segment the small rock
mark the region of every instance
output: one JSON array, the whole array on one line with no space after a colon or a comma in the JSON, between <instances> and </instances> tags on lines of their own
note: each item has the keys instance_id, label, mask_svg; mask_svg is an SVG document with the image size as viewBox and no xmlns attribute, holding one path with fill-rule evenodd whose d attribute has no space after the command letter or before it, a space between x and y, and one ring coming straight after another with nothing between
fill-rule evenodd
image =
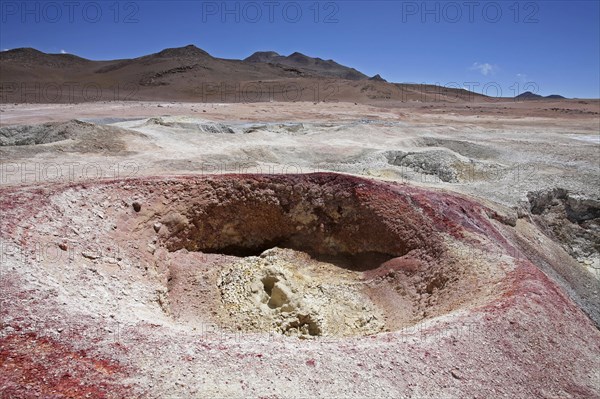
<instances>
[{"instance_id":1,"label":"small rock","mask_svg":"<svg viewBox=\"0 0 600 399\"><path fill-rule=\"evenodd\" d=\"M158 223L154 223L153 227L155 232L158 233L162 225L160 222L156 222Z\"/></svg>"},{"instance_id":2,"label":"small rock","mask_svg":"<svg viewBox=\"0 0 600 399\"><path fill-rule=\"evenodd\" d=\"M89 259L94 260L98 259L99 257L98 255L90 252L82 252L82 256L85 258Z\"/></svg>"},{"instance_id":3,"label":"small rock","mask_svg":"<svg viewBox=\"0 0 600 399\"><path fill-rule=\"evenodd\" d=\"M66 243L61 243L58 245L61 250L66 251L67 249L67 247Z\"/></svg>"},{"instance_id":4,"label":"small rock","mask_svg":"<svg viewBox=\"0 0 600 399\"><path fill-rule=\"evenodd\" d=\"M140 212L141 208L141 203L137 201L136 201L132 203L132 206L135 212Z\"/></svg>"},{"instance_id":5,"label":"small rock","mask_svg":"<svg viewBox=\"0 0 600 399\"><path fill-rule=\"evenodd\" d=\"M462 378L463 377L459 374L458 370L451 370L450 372L453 378L454 377L456 379L461 380Z\"/></svg>"}]
</instances>

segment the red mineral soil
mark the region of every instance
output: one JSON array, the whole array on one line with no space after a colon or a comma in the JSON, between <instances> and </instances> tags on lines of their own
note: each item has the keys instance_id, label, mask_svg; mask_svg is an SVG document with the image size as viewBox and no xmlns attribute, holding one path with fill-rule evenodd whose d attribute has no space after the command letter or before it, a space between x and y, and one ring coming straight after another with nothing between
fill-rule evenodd
<instances>
[{"instance_id":1,"label":"red mineral soil","mask_svg":"<svg viewBox=\"0 0 600 399\"><path fill-rule=\"evenodd\" d=\"M296 175L169 176L65 184L55 183L0 188L2 257L1 280L0 393L3 398L59 398L326 397L415 397L600 398L600 331L579 307L539 269L538 259L559 262L563 258L543 256L548 253L568 255L560 245L545 237L527 218L515 218L499 207L480 203L464 195L443 190L330 173Z\"/></svg>"}]
</instances>

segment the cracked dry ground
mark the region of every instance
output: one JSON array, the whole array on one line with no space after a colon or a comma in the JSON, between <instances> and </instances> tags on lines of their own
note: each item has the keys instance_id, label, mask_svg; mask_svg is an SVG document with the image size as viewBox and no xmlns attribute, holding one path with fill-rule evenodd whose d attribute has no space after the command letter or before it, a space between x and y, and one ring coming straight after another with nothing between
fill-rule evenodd
<instances>
[{"instance_id":1,"label":"cracked dry ground","mask_svg":"<svg viewBox=\"0 0 600 399\"><path fill-rule=\"evenodd\" d=\"M599 398L600 333L589 317L531 261L574 262L560 245L546 237L526 218L517 218L446 191L325 173L304 175L242 175L167 177L2 189L0 226L4 245L1 284L0 393L6 398L97 398L312 397L498 397Z\"/></svg>"}]
</instances>

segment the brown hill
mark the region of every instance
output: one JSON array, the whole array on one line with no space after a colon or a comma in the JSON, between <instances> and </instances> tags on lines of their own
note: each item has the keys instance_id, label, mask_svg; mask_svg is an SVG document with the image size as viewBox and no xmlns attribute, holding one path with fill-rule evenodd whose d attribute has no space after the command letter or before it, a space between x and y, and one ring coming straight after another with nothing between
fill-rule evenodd
<instances>
[{"instance_id":1,"label":"brown hill","mask_svg":"<svg viewBox=\"0 0 600 399\"><path fill-rule=\"evenodd\" d=\"M88 64L92 61L70 54L47 54L32 48L18 48L16 49L0 52L0 61L3 67L5 62L14 62L21 63L21 66L26 68L45 67L51 67L55 68L60 67L71 67L71 66Z\"/></svg>"},{"instance_id":2,"label":"brown hill","mask_svg":"<svg viewBox=\"0 0 600 399\"><path fill-rule=\"evenodd\" d=\"M258 52L243 60L234 60L217 58L192 45L179 48L169 48L157 53L131 59L103 61L94 61L68 54L47 54L31 48L16 49L0 53L0 102L23 103L59 103L126 100L219 102L306 101L339 101L369 103L385 101L467 101L480 96L466 91L426 85L391 84L380 78L370 79L359 71L339 64L334 61L310 57L300 53L282 56L274 52Z\"/></svg>"}]
</instances>

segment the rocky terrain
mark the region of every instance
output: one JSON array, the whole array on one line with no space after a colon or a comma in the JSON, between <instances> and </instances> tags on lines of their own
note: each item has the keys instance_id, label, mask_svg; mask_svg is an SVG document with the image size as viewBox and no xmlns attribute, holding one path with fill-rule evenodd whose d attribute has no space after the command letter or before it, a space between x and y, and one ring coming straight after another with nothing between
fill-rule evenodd
<instances>
[{"instance_id":1,"label":"rocky terrain","mask_svg":"<svg viewBox=\"0 0 600 399\"><path fill-rule=\"evenodd\" d=\"M518 398L600 398L600 170L599 101L539 99L519 102L262 103L240 104L149 102L101 102L85 104L0 104L0 396L10 398L201 398L208 397L294 398L298 397L433 398L495 397ZM190 57L208 57L196 49L187 49ZM106 67L127 69L127 62Z\"/></svg>"}]
</instances>

